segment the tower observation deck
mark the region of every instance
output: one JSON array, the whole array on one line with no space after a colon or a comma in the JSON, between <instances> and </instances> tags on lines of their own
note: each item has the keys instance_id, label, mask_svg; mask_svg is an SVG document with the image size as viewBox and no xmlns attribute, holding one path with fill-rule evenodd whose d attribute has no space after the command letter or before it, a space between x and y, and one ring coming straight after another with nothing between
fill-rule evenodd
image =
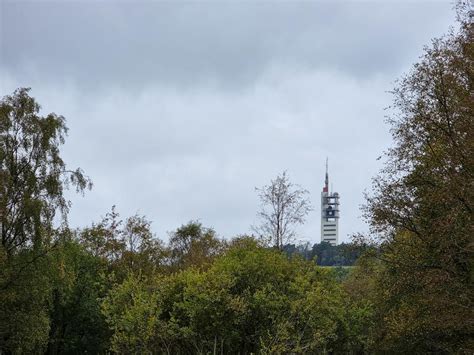
<instances>
[{"instance_id":1,"label":"tower observation deck","mask_svg":"<svg viewBox=\"0 0 474 355\"><path fill-rule=\"evenodd\" d=\"M338 224L340 215L339 206L339 194L336 192L329 192L328 162L326 159L326 167L325 184L321 193L321 242L328 242L333 246L338 244L338 237L339 231Z\"/></svg>"}]
</instances>

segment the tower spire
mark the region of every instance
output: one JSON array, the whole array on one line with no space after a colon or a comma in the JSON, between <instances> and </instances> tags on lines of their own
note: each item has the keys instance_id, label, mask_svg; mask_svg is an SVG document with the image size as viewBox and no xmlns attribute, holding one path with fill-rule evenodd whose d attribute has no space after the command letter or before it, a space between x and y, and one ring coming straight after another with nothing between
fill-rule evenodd
<instances>
[{"instance_id":1,"label":"tower spire","mask_svg":"<svg viewBox=\"0 0 474 355\"><path fill-rule=\"evenodd\" d=\"M328 158L326 158L326 166L325 181L325 185L323 190L324 192L328 192L329 183L328 172Z\"/></svg>"},{"instance_id":2,"label":"tower spire","mask_svg":"<svg viewBox=\"0 0 474 355\"><path fill-rule=\"evenodd\" d=\"M326 167L325 182L327 188L329 180L328 177L328 158L326 158Z\"/></svg>"}]
</instances>

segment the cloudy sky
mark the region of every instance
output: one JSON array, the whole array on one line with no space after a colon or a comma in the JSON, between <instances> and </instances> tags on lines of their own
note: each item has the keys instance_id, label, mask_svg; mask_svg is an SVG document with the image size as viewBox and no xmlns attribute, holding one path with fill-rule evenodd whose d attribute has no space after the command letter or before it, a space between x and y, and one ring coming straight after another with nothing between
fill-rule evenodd
<instances>
[{"instance_id":1,"label":"cloudy sky","mask_svg":"<svg viewBox=\"0 0 474 355\"><path fill-rule=\"evenodd\" d=\"M255 222L259 203L254 188L265 184L286 169L292 181L308 189L315 209L299 232L301 239L319 242L319 201L324 178L324 161L329 156L330 181L341 196L340 240L349 240L348 235L366 230L359 207L381 163L375 159L392 143L383 119L391 99L388 93L397 78L409 70L431 38L443 35L455 21L451 1L385 1L269 2L237 1L194 2L120 1L0 1L1 23L0 72L1 96L8 94L18 87L29 86L46 113L52 111L65 116L70 130L62 155L70 167L82 167L94 182L94 188L83 197L70 194L73 205L69 219L73 226L84 226L98 220L115 204L123 217L139 212L151 220L157 236L167 240L167 232L192 219L198 219L224 237L246 233Z\"/></svg>"}]
</instances>

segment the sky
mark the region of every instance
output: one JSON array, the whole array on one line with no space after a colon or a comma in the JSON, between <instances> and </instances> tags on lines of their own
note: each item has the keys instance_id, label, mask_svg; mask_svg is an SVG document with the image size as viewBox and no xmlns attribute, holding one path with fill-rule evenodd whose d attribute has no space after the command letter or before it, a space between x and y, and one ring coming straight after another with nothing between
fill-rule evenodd
<instances>
[{"instance_id":1,"label":"sky","mask_svg":"<svg viewBox=\"0 0 474 355\"><path fill-rule=\"evenodd\" d=\"M325 161L328 156L330 186L341 195L340 242L349 241L352 234L367 231L367 223L360 217L364 191L370 192L371 180L381 168L379 157L392 143L385 117L392 98L389 92L423 53L423 47L456 25L452 1L284 1L172 1L0 1L0 95L11 94L17 87L32 87L31 94L41 104L43 115L52 112L65 116L70 132L61 153L69 168L81 167L92 180L95 186L83 196L67 192L73 204L68 218L72 227L83 227L100 220L114 204L123 218L138 213L148 218L157 237L166 240L170 232L191 220L199 220L204 226L214 228L219 236L227 238L250 232L260 206L255 187L266 185L280 173L287 171L291 181L308 190L314 209L308 216L305 224L297 228L299 241L320 242L320 193L324 183Z\"/></svg>"}]
</instances>

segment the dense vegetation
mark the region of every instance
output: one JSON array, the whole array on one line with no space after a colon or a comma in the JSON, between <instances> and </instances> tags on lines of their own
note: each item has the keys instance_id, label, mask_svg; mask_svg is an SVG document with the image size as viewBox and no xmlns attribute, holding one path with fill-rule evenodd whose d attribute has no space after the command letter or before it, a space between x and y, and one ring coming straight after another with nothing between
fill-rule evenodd
<instances>
[{"instance_id":1,"label":"dense vegetation","mask_svg":"<svg viewBox=\"0 0 474 355\"><path fill-rule=\"evenodd\" d=\"M371 236L357 236L352 244L335 247L319 243L312 248L288 245L281 250L281 237L276 249L251 236L241 236L228 240L219 239L214 230L192 221L178 228L166 245L153 235L149 221L138 214L122 220L114 207L96 224L77 230L69 230L66 219L70 205L63 193L65 188L74 187L81 193L92 184L80 169L68 170L59 153L67 132L64 117L53 114L39 116L40 108L27 89L19 89L0 101L0 353L164 353L169 354L208 353L420 353L474 353L473 322L473 204L474 200L473 43L472 12L460 3L458 11L460 30L434 42L408 75L400 80L394 91L394 107L390 119L394 143L386 155L385 169L374 180L375 194L368 196L364 210L372 231ZM354 264L343 278L338 269L318 266Z\"/></svg>"},{"instance_id":2,"label":"dense vegetation","mask_svg":"<svg viewBox=\"0 0 474 355\"><path fill-rule=\"evenodd\" d=\"M299 244L301 245L289 244L285 245L283 249L287 255L292 256L296 254L307 260L313 260L317 265L324 266L353 266L361 255L362 255L370 249L372 252L375 248L374 246L362 245L358 243L342 243L334 246L327 242L321 242L313 245L311 248L309 244Z\"/></svg>"}]
</instances>

